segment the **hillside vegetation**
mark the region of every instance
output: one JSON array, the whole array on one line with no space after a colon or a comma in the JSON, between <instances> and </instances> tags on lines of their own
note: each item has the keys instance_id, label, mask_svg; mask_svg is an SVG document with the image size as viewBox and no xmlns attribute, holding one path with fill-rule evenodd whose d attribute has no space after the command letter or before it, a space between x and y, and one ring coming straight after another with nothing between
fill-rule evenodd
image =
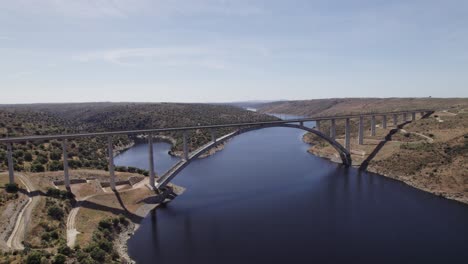
<instances>
[{"instance_id":1,"label":"hillside vegetation","mask_svg":"<svg viewBox=\"0 0 468 264\"><path fill-rule=\"evenodd\" d=\"M351 114L375 112L383 112L400 111L418 109L451 109L464 108L468 107L468 98L333 98L331 99L322 99L291 101L283 101L261 104L257 105L258 112L267 113L279 113L304 116L325 116Z\"/></svg>"},{"instance_id":2,"label":"hillside vegetation","mask_svg":"<svg viewBox=\"0 0 468 264\"><path fill-rule=\"evenodd\" d=\"M298 115L319 116L336 115L352 113L399 111L422 108L437 109L433 114L423 119L418 113L416 121L404 125L394 134L390 136L391 130L396 128L389 116L387 129L382 128L382 117L377 115L377 130L376 136L370 136L370 118L364 118L364 145L357 144L358 128L358 119L351 119L351 153L354 166L384 175L404 182L417 188L445 197L463 202L468 204L468 111L468 99L436 99L432 98L416 99L404 99L390 98L388 99L335 99L300 101L269 103L259 107L260 111L272 113L281 113ZM304 136L305 141L312 144L308 152L339 162L340 160L335 150L323 140L309 133ZM336 132L338 142L344 145L344 121L338 119ZM322 122L321 129L325 134L329 133L329 122ZM401 115L398 120L401 124Z\"/></svg>"},{"instance_id":3,"label":"hillside vegetation","mask_svg":"<svg viewBox=\"0 0 468 264\"><path fill-rule=\"evenodd\" d=\"M273 120L273 117L241 109L237 107L220 105L196 104L161 103L78 103L74 104L44 104L22 105L0 105L0 138L34 135L45 135L69 133L97 132L123 130L131 130L188 126ZM63 170L61 142L53 140L41 142L30 142L22 144L14 144L14 156L15 170L37 172ZM107 139L102 137L69 140L67 148L70 168L92 168L103 169L107 168ZM209 131L201 130L194 130L189 133L189 148L192 150L208 142L211 138ZM120 150L124 149L132 144L138 138L117 135L114 139L114 149ZM176 139L173 151L182 151L182 132L171 132L162 134ZM6 169L6 145L0 144L0 170ZM217 136L230 132L231 128L215 130Z\"/></svg>"}]
</instances>

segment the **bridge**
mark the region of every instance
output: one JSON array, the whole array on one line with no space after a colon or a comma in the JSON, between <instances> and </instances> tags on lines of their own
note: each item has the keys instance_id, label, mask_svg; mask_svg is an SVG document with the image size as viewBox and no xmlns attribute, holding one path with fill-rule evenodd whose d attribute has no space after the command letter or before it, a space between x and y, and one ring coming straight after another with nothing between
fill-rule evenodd
<instances>
[{"instance_id":1,"label":"bridge","mask_svg":"<svg viewBox=\"0 0 468 264\"><path fill-rule=\"evenodd\" d=\"M370 136L376 136L376 117L382 116L382 128L387 128L387 118L391 115L395 128L399 123L398 116L401 116L401 122L409 122L408 117L411 116L411 121L416 120L416 116L419 112L421 118L434 112L434 110L423 109L425 110L418 110L378 113L370 113L351 115L330 116L274 121L241 123L184 127L121 131L55 135L33 136L5 138L0 139L0 144L7 144L7 156L9 180L10 183L15 183L14 168L14 164L12 155L13 149L13 144L38 141L57 140L62 140L64 176L64 182L67 189L70 189L70 181L67 154L67 140L70 139L96 137L108 137L108 166L110 177L110 186L112 190L116 190L116 184L114 166L113 136L124 135L148 135L149 167L149 187L156 190L162 189L179 173L194 160L218 145L240 134L255 130L274 127L282 127L300 129L314 134L323 139L336 149L344 166L351 166L352 163L350 151L350 135L351 131L350 122L351 119L358 119L358 136L357 143L361 146L364 142L364 122L365 118L370 118L371 123ZM159 133L172 131L179 131L183 132L183 158L156 180L156 174L154 168L153 145L153 135ZM187 142L187 132L193 130L198 130L205 129L210 130L211 136L211 141L197 149L189 153ZM339 143L336 139L336 120L345 120L345 131L344 146ZM218 138L215 137L215 130L221 128L234 128L234 132L225 135ZM330 122L330 129L328 133L323 132L320 125L324 122ZM315 127L311 128L304 125L304 122L315 121Z\"/></svg>"}]
</instances>

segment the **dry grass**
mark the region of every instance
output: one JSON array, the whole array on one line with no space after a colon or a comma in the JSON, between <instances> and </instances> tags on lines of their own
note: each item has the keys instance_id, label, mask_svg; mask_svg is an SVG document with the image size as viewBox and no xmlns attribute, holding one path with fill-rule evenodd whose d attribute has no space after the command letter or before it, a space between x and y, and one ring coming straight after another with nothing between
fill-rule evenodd
<instances>
[{"instance_id":1,"label":"dry grass","mask_svg":"<svg viewBox=\"0 0 468 264\"><path fill-rule=\"evenodd\" d=\"M468 114L460 108L457 112L452 109L453 113L437 112L428 118L407 124L404 128L408 133L398 133L392 136L392 140L387 142L370 162L368 170L376 172L405 182L417 188L463 202L468 203ZM356 133L351 133L351 152L354 166L359 166L378 145L392 127L386 129L378 128L376 137L369 137L366 133L364 146L356 144ZM315 144L309 151L315 154L340 161L336 151L322 140L308 133L303 139L307 142ZM338 134L337 141L343 144L343 134ZM433 139L432 144L426 137Z\"/></svg>"},{"instance_id":2,"label":"dry grass","mask_svg":"<svg viewBox=\"0 0 468 264\"><path fill-rule=\"evenodd\" d=\"M86 244L91 240L92 234L98 225L99 221L111 217L116 217L120 215L124 215L128 217L133 221L141 220L136 214L138 208L143 204L142 200L150 196L154 196L154 193L145 187L142 188L124 191L119 191L117 196L115 193L105 193L97 195L84 202L78 213L76 220L76 226L79 233L77 237L77 244Z\"/></svg>"}]
</instances>

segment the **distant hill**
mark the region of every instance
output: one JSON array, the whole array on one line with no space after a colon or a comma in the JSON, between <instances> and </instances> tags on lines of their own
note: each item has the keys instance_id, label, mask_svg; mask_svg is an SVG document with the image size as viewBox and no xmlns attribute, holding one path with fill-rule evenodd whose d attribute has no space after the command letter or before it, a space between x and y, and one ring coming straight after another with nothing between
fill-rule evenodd
<instances>
[{"instance_id":1,"label":"distant hill","mask_svg":"<svg viewBox=\"0 0 468 264\"><path fill-rule=\"evenodd\" d=\"M261 104L256 107L259 112L266 113L280 113L304 116L321 116L371 112L383 112L418 109L448 109L453 108L468 107L468 98L332 98L330 99L320 99L293 101L282 101L266 103Z\"/></svg>"},{"instance_id":2,"label":"distant hill","mask_svg":"<svg viewBox=\"0 0 468 264\"><path fill-rule=\"evenodd\" d=\"M274 117L242 109L238 107L226 105L169 103L106 103L80 103L13 105L0 105L0 138L33 135L51 135L56 134L132 130L233 123L275 120ZM37 171L62 169L61 142L53 140L44 142L31 142L24 144L14 144L14 150L15 170ZM69 140L68 158L71 168L92 168L103 169L107 167L107 160L106 139L102 137L95 138L85 138ZM193 150L206 143L211 139L210 132L205 130L194 130L189 132L189 148ZM133 136L114 136L114 149L125 149L137 139ZM169 132L161 134L175 139L173 151L182 151L182 132ZM5 145L0 143L0 170L7 168ZM225 128L214 131L218 136L228 133L235 128Z\"/></svg>"}]
</instances>

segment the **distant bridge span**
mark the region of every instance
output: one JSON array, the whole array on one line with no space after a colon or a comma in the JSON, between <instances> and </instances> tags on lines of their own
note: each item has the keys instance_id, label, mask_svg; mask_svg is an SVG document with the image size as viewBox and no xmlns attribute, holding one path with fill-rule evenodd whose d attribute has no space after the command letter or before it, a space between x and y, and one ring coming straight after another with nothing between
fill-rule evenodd
<instances>
[{"instance_id":1,"label":"distant bridge span","mask_svg":"<svg viewBox=\"0 0 468 264\"><path fill-rule=\"evenodd\" d=\"M351 156L348 150L346 149L339 143L323 133L319 131L305 126L301 124L300 125L292 124L272 124L268 125L261 125L244 128L238 130L225 135L210 142L202 146L196 150L188 154L189 155L177 163L159 178L156 184L156 188L163 188L180 172L188 165L194 160L200 156L218 145L218 144L223 143L232 138L236 136L247 132L266 128L279 127L294 128L304 130L314 134L325 140L332 146L336 149L340 156L344 165L349 167L351 164Z\"/></svg>"},{"instance_id":2,"label":"distant bridge span","mask_svg":"<svg viewBox=\"0 0 468 264\"><path fill-rule=\"evenodd\" d=\"M249 131L272 127L284 127L301 129L314 134L325 140L337 150L345 166L351 166L350 143L350 119L359 118L357 144L362 145L364 141L364 118L371 117L371 123L370 136L376 136L376 116L382 117L382 128L387 128L387 117L393 118L393 126L397 127L399 120L398 116L402 117L401 121L407 122L410 115L412 121L416 120L416 115L418 112L421 118L433 113L434 110L425 109L421 110L414 110L380 113L369 113L335 116L326 116L305 118L289 120L254 122L211 125L206 125L187 127L163 128L123 131L115 131L90 133L52 135L47 135L4 138L0 138L0 144L6 144L7 154L7 159L10 183L15 183L13 151L14 144L22 144L26 142L54 140L62 140L63 157L67 157L67 139L85 138L92 137L108 137L108 154L110 181L110 185L111 189L116 190L116 186L114 168L113 136L122 135L148 135L149 163L149 181L150 187L158 189L164 187L181 171L192 161L218 144L227 140L235 136ZM179 131L183 132L184 150L184 158L170 169L156 181L154 166L153 147L153 133L171 132ZM209 129L213 140L193 152L189 153L187 141L187 131L201 129ZM336 141L336 120L345 120L344 146ZM238 128L233 132L216 139L214 135L214 130L221 128ZM63 159L65 186L70 189L70 182L68 168L68 158ZM329 134L325 134L321 128L320 123L330 121L330 127ZM314 129L304 126L304 122L315 121L316 125Z\"/></svg>"}]
</instances>

